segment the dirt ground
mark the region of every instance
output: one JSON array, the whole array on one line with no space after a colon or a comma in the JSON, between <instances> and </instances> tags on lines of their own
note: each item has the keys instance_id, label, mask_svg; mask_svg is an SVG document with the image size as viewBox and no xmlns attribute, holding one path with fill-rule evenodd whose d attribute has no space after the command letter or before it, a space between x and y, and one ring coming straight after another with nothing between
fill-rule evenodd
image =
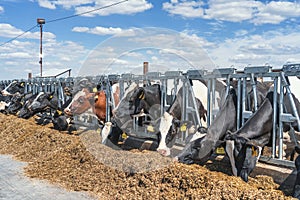
<instances>
[{"instance_id":1,"label":"dirt ground","mask_svg":"<svg viewBox=\"0 0 300 200\"><path fill-rule=\"evenodd\" d=\"M134 150L130 151L114 150L101 144L99 134L94 131L88 131L80 135L63 133L52 129L52 124L45 126L41 126L36 124L33 118L28 120L20 119L14 116L9 116L0 114L0 153L14 155L16 159L29 163L25 169L25 173L29 177L45 180L73 191L86 191L96 196L100 199L216 199L292 199L291 194L285 193L279 189L279 185L273 182L272 177L261 175L251 178L247 184L238 177L231 176L230 168L226 165L217 165L210 163L205 166L193 165L186 165L172 162L171 158L165 158L155 152Z\"/></svg>"}]
</instances>

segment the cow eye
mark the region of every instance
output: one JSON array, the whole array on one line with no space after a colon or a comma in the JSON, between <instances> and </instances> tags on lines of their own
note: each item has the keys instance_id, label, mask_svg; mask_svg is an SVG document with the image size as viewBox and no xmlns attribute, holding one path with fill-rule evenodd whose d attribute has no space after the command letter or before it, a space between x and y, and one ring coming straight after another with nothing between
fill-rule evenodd
<instances>
[{"instance_id":1,"label":"cow eye","mask_svg":"<svg viewBox=\"0 0 300 200\"><path fill-rule=\"evenodd\" d=\"M83 97L79 97L78 100L79 103L82 104L84 103L84 98Z\"/></svg>"}]
</instances>

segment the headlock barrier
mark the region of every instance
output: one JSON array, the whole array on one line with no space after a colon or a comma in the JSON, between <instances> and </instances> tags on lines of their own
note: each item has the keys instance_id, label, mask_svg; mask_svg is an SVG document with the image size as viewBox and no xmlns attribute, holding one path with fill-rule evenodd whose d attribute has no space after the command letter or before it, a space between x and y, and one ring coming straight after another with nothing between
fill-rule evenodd
<instances>
[{"instance_id":1,"label":"headlock barrier","mask_svg":"<svg viewBox=\"0 0 300 200\"><path fill-rule=\"evenodd\" d=\"M234 68L219 68L212 71L202 70L189 70L185 72L179 71L167 71L163 73L157 72L149 72L144 75L126 74L114 74L89 77L48 78L37 78L14 80L4 80L0 81L0 87L3 89L14 81L20 81L25 83L25 93L31 92L35 94L42 91L47 92L53 92L59 96L59 105L64 104L69 97L66 93L65 88L76 87L76 84L80 84L80 81L87 78L97 85L99 90L105 90L107 101L106 113L111 113L111 109L115 109L114 101L112 93L112 83L119 83L120 93L120 99L124 96L126 88L134 82L142 86L158 83L161 91L160 98L160 116L164 113L175 99L180 88L182 87L182 100L181 121L191 121L199 126L203 126L197 107L196 96L202 94L196 94L192 86L194 81L199 81L206 86L206 102L204 106L207 110L207 117L206 126L209 127L217 112L223 98L228 94L230 87L235 86L237 93L237 105L236 128L239 129L252 114L258 109L259 105L258 78L269 84L274 92L274 101L273 106L274 110L273 117L272 150L272 158L279 160L283 160L283 130L284 123L297 123L298 130L300 130L300 123L299 114L290 87L289 77L295 76L300 77L300 64L287 64L279 69L275 69L270 66L256 66L246 67L242 70L238 70ZM138 115L133 117L133 131L138 131L147 132L147 128L137 125ZM286 112L283 104L284 96L288 97L292 108L289 112ZM187 130L182 129L182 135L178 138L177 142L183 144L185 139L188 135ZM106 114L106 121L111 121L111 116ZM299 145L295 136L294 139L295 145ZM247 91L252 91L250 95ZM278 147L278 156L276 151Z\"/></svg>"}]
</instances>

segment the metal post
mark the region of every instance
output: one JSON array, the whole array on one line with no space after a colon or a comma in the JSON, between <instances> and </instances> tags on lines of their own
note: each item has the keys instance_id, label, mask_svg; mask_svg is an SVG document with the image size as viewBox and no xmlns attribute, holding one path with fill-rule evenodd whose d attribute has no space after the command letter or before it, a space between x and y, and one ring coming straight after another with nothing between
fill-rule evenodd
<instances>
[{"instance_id":1,"label":"metal post","mask_svg":"<svg viewBox=\"0 0 300 200\"><path fill-rule=\"evenodd\" d=\"M211 124L212 117L211 116L212 114L211 109L212 111L211 106L211 79L208 79L207 88L207 126L208 128Z\"/></svg>"},{"instance_id":2,"label":"metal post","mask_svg":"<svg viewBox=\"0 0 300 200\"><path fill-rule=\"evenodd\" d=\"M282 118L283 114L283 100L284 86L285 88L282 78L283 77L281 74L280 79L280 91L279 108L279 122L278 139L279 145L278 149L279 147L278 158L281 159L282 159L283 155L282 156L283 139L283 122Z\"/></svg>"},{"instance_id":3,"label":"metal post","mask_svg":"<svg viewBox=\"0 0 300 200\"><path fill-rule=\"evenodd\" d=\"M242 122L241 122L243 127L243 124L244 126L246 115L245 117L246 107L246 100L247 88L246 84L247 80L247 77L245 77L243 78L243 82L242 97Z\"/></svg>"},{"instance_id":4,"label":"metal post","mask_svg":"<svg viewBox=\"0 0 300 200\"><path fill-rule=\"evenodd\" d=\"M45 19L38 18L37 21L38 25L39 23L40 29L40 62L39 60L40 66L40 75L42 78L42 56L43 58L42 53L42 27L44 23L45 25Z\"/></svg>"},{"instance_id":5,"label":"metal post","mask_svg":"<svg viewBox=\"0 0 300 200\"><path fill-rule=\"evenodd\" d=\"M240 88L242 88L241 83L242 83L241 78L238 79L237 94L237 109L236 113L237 117L237 131L241 126L241 104L240 106L241 98L241 93L242 89Z\"/></svg>"},{"instance_id":6,"label":"metal post","mask_svg":"<svg viewBox=\"0 0 300 200\"><path fill-rule=\"evenodd\" d=\"M275 158L276 156L276 144L277 122L277 101L278 97L277 99L278 81L278 77L275 77L273 83L274 83L273 98L273 122L272 139L272 158Z\"/></svg>"},{"instance_id":7,"label":"metal post","mask_svg":"<svg viewBox=\"0 0 300 200\"><path fill-rule=\"evenodd\" d=\"M253 93L254 103L254 110L255 112L258 108L257 95L256 85L254 73L251 73L251 84Z\"/></svg>"}]
</instances>

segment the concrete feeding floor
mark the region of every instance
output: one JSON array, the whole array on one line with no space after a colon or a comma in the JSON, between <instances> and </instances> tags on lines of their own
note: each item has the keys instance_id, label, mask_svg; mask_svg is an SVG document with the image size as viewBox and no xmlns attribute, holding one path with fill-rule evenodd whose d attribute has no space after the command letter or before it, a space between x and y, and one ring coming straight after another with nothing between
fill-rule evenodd
<instances>
[{"instance_id":1,"label":"concrete feeding floor","mask_svg":"<svg viewBox=\"0 0 300 200\"><path fill-rule=\"evenodd\" d=\"M95 199L95 198L83 192L68 191L61 187L50 184L45 181L43 181L26 177L23 173L23 168L27 163L14 160L12 156L6 155L0 155L0 200L33 200L37 199L42 200L52 200L56 199L65 200L91 200Z\"/></svg>"}]
</instances>

